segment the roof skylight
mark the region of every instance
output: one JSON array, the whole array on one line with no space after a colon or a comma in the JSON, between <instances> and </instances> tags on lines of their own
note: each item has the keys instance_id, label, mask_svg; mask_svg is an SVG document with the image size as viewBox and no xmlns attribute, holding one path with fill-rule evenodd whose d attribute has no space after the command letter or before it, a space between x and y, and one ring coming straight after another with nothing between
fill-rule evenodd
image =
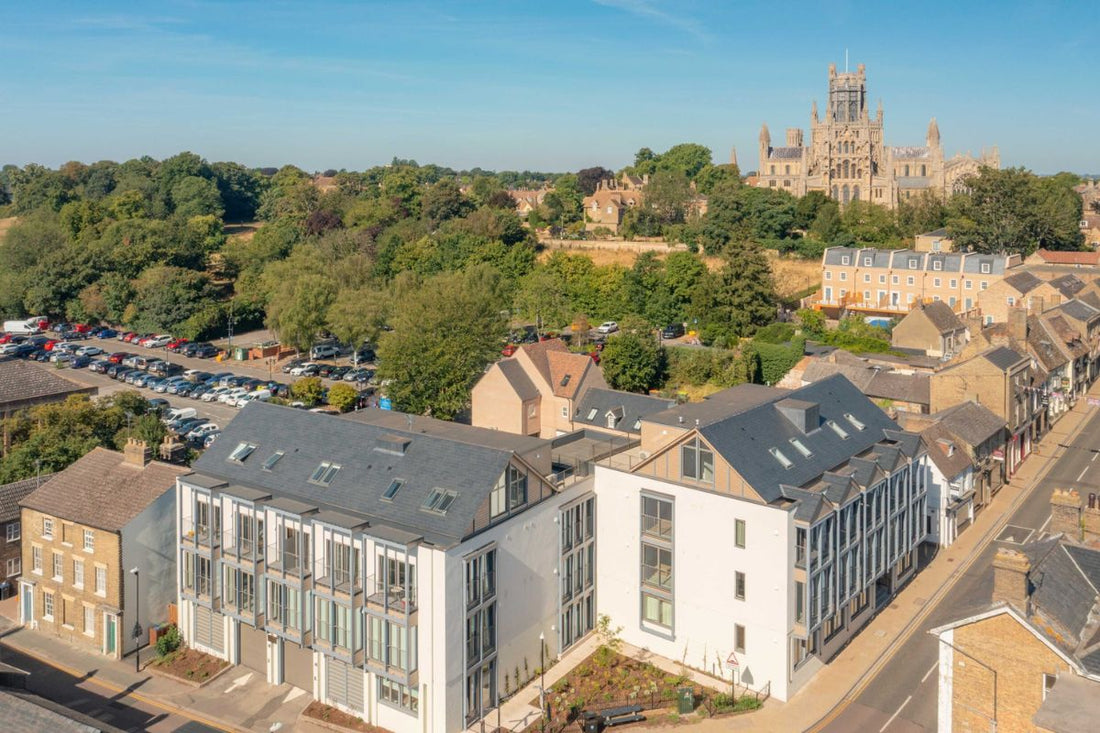
<instances>
[{"instance_id":1,"label":"roof skylight","mask_svg":"<svg viewBox=\"0 0 1100 733\"><path fill-rule=\"evenodd\" d=\"M790 469L793 464L791 460L786 457L783 453L776 448L774 446L768 450L784 469Z\"/></svg>"},{"instance_id":2,"label":"roof skylight","mask_svg":"<svg viewBox=\"0 0 1100 733\"><path fill-rule=\"evenodd\" d=\"M381 498L385 501L392 501L395 496L403 485L405 480L399 479L394 479L383 493Z\"/></svg>"},{"instance_id":3,"label":"roof skylight","mask_svg":"<svg viewBox=\"0 0 1100 733\"><path fill-rule=\"evenodd\" d=\"M789 441L794 448L805 458L810 458L813 454L798 438L791 438Z\"/></svg>"},{"instance_id":4,"label":"roof skylight","mask_svg":"<svg viewBox=\"0 0 1100 733\"><path fill-rule=\"evenodd\" d=\"M256 449L256 445L241 441L228 457L228 460L240 463L244 461Z\"/></svg>"},{"instance_id":5,"label":"roof skylight","mask_svg":"<svg viewBox=\"0 0 1100 733\"><path fill-rule=\"evenodd\" d=\"M590 421L594 419L598 412L598 408L591 408L587 416L586 420Z\"/></svg>"},{"instance_id":6,"label":"roof skylight","mask_svg":"<svg viewBox=\"0 0 1100 733\"><path fill-rule=\"evenodd\" d=\"M309 480L312 483L320 484L325 486L329 485L340 469L340 465L328 462L322 462L313 473Z\"/></svg>"},{"instance_id":7,"label":"roof skylight","mask_svg":"<svg viewBox=\"0 0 1100 733\"><path fill-rule=\"evenodd\" d=\"M266 459L262 465L263 470L271 471L273 468L284 455L284 451L279 450L274 453Z\"/></svg>"},{"instance_id":8,"label":"roof skylight","mask_svg":"<svg viewBox=\"0 0 1100 733\"><path fill-rule=\"evenodd\" d=\"M857 430L861 431L865 429L865 424L858 419L851 413L845 413L844 416Z\"/></svg>"},{"instance_id":9,"label":"roof skylight","mask_svg":"<svg viewBox=\"0 0 1100 733\"><path fill-rule=\"evenodd\" d=\"M445 514L457 497L457 492L438 488L434 488L429 496L422 506L422 510L438 514Z\"/></svg>"},{"instance_id":10,"label":"roof skylight","mask_svg":"<svg viewBox=\"0 0 1100 733\"><path fill-rule=\"evenodd\" d=\"M834 421L830 420L826 424L842 439L847 439L850 435Z\"/></svg>"}]
</instances>

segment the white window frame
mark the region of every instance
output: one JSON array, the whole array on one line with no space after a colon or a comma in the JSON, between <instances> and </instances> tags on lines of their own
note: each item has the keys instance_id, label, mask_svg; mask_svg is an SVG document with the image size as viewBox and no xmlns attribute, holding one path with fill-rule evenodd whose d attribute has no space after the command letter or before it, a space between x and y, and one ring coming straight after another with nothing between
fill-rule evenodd
<instances>
[{"instance_id":1,"label":"white window frame","mask_svg":"<svg viewBox=\"0 0 1100 733\"><path fill-rule=\"evenodd\" d=\"M83 529L83 550L86 552L90 552L94 551L94 531L89 529Z\"/></svg>"},{"instance_id":2,"label":"white window frame","mask_svg":"<svg viewBox=\"0 0 1100 733\"><path fill-rule=\"evenodd\" d=\"M21 536L21 522L17 519L7 524L6 529L6 542L14 542L20 540Z\"/></svg>"},{"instance_id":3,"label":"white window frame","mask_svg":"<svg viewBox=\"0 0 1100 733\"><path fill-rule=\"evenodd\" d=\"M85 565L83 559L73 558L73 586L79 589L83 589L84 585L84 575Z\"/></svg>"},{"instance_id":4,"label":"white window frame","mask_svg":"<svg viewBox=\"0 0 1100 733\"><path fill-rule=\"evenodd\" d=\"M55 602L54 593L50 591L43 591L43 614L42 618L45 620L54 621Z\"/></svg>"},{"instance_id":5,"label":"white window frame","mask_svg":"<svg viewBox=\"0 0 1100 733\"><path fill-rule=\"evenodd\" d=\"M32 547L32 572L36 574L41 575L43 571L43 562L42 547L36 545Z\"/></svg>"},{"instance_id":6,"label":"white window frame","mask_svg":"<svg viewBox=\"0 0 1100 733\"><path fill-rule=\"evenodd\" d=\"M51 517L43 517L43 522L42 537L48 539L53 539L54 521Z\"/></svg>"},{"instance_id":7,"label":"white window frame","mask_svg":"<svg viewBox=\"0 0 1100 733\"><path fill-rule=\"evenodd\" d=\"M5 570L7 577L15 577L21 575L21 557L7 558Z\"/></svg>"},{"instance_id":8,"label":"white window frame","mask_svg":"<svg viewBox=\"0 0 1100 733\"><path fill-rule=\"evenodd\" d=\"M105 597L107 592L107 567L97 565L94 570L95 576L95 589L94 591L96 595Z\"/></svg>"}]
</instances>

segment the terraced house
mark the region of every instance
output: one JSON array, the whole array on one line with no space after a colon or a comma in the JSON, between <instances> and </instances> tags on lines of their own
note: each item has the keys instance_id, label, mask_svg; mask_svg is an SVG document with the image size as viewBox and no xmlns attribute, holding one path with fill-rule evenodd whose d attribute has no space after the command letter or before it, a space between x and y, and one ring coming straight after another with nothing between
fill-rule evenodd
<instances>
[{"instance_id":1,"label":"terraced house","mask_svg":"<svg viewBox=\"0 0 1100 733\"><path fill-rule=\"evenodd\" d=\"M551 659L594 627L595 503L588 483L551 483L551 441L374 410L343 419L255 402L244 409L178 484L179 620L184 636L193 646L264 674L270 683L288 682L311 692L317 698L393 731L458 731L482 716L499 698L534 676L543 652Z\"/></svg>"},{"instance_id":2,"label":"terraced house","mask_svg":"<svg viewBox=\"0 0 1100 733\"><path fill-rule=\"evenodd\" d=\"M919 435L902 430L843 376L835 375L793 391L744 384L708 398L642 417L640 446L616 457L619 468L601 464L595 469L600 551L597 575L600 613L609 614L627 642L718 675L729 657L737 658L738 682L785 700L797 692L897 591L917 568L917 549L929 532L927 449Z\"/></svg>"}]
</instances>

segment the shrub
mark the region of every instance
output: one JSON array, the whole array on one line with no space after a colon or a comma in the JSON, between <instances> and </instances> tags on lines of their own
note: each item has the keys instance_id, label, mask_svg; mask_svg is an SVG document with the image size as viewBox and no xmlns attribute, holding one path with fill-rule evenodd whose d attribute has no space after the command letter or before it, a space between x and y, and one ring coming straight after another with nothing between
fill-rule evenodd
<instances>
[{"instance_id":1,"label":"shrub","mask_svg":"<svg viewBox=\"0 0 1100 733\"><path fill-rule=\"evenodd\" d=\"M177 627L173 625L162 635L157 639L156 646L156 652L158 656L163 658L179 649L182 641L180 633Z\"/></svg>"}]
</instances>

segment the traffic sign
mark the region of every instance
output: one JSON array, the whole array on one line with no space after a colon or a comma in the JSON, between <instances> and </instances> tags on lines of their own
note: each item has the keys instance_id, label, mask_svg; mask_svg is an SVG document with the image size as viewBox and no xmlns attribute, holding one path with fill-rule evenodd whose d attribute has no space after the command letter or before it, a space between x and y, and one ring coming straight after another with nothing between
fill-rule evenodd
<instances>
[{"instance_id":1,"label":"traffic sign","mask_svg":"<svg viewBox=\"0 0 1100 733\"><path fill-rule=\"evenodd\" d=\"M738 668L738 661L735 655L732 651L725 661L726 668L732 670Z\"/></svg>"}]
</instances>

